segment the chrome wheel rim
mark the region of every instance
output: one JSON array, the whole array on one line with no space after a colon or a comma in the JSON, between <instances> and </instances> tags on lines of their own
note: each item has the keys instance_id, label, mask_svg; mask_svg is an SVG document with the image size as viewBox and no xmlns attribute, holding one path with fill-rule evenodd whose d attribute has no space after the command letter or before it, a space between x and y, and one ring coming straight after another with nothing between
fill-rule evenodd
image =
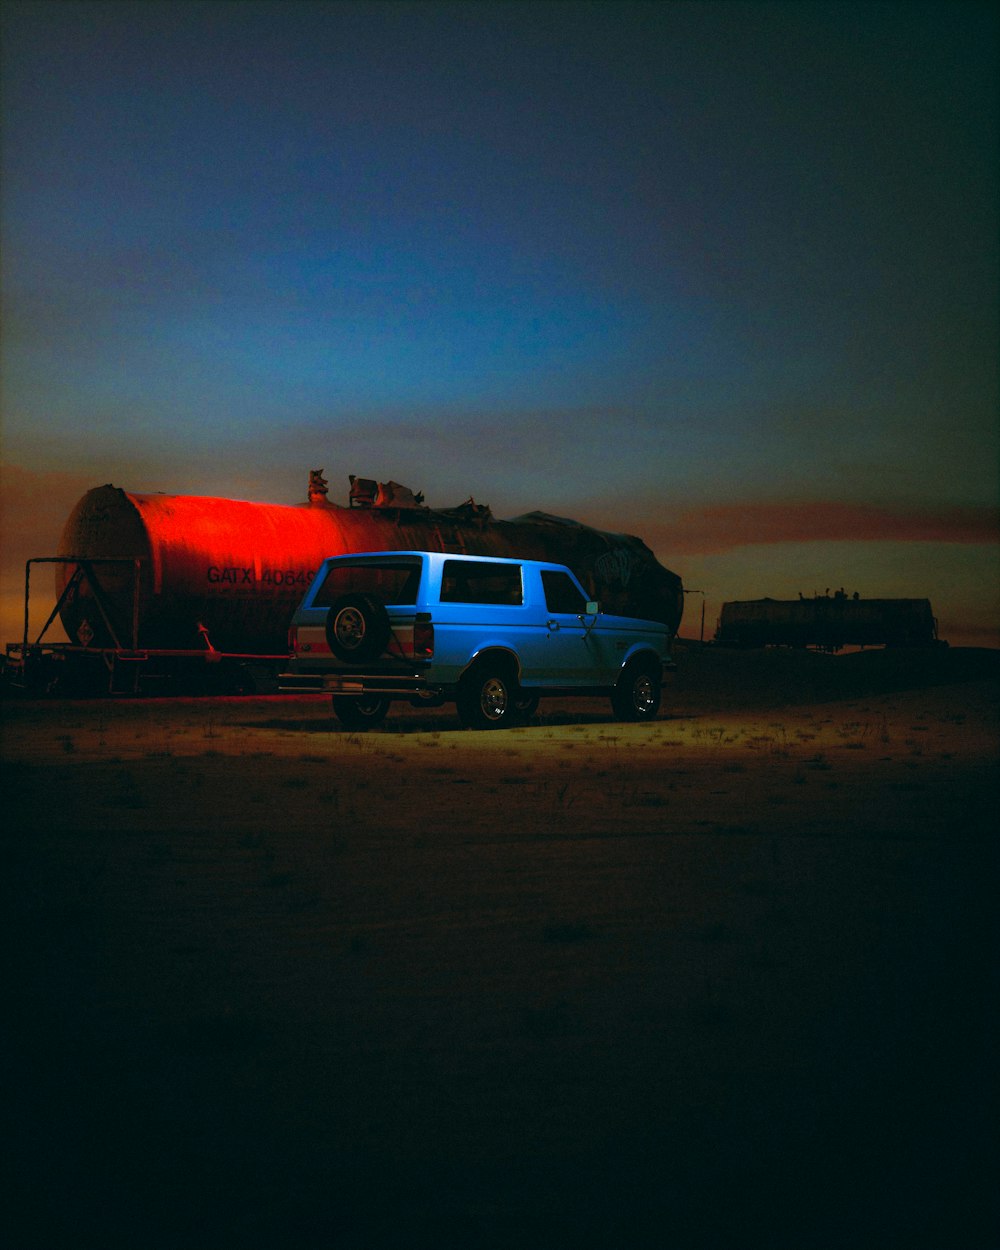
<instances>
[{"instance_id":1,"label":"chrome wheel rim","mask_svg":"<svg viewBox=\"0 0 1000 1250\"><path fill-rule=\"evenodd\" d=\"M640 674L633 685L633 703L638 712L648 713L653 708L655 701L655 693L652 678L647 674Z\"/></svg>"},{"instance_id":2,"label":"chrome wheel rim","mask_svg":"<svg viewBox=\"0 0 1000 1250\"><path fill-rule=\"evenodd\" d=\"M334 633L339 643L346 649L356 649L361 643L365 634L365 620L361 612L354 608L348 607L339 611L334 624Z\"/></svg>"},{"instance_id":3,"label":"chrome wheel rim","mask_svg":"<svg viewBox=\"0 0 1000 1250\"><path fill-rule=\"evenodd\" d=\"M481 687L480 698L480 706L485 717L490 720L495 721L501 718L507 709L508 701L507 688L499 678L491 678Z\"/></svg>"}]
</instances>

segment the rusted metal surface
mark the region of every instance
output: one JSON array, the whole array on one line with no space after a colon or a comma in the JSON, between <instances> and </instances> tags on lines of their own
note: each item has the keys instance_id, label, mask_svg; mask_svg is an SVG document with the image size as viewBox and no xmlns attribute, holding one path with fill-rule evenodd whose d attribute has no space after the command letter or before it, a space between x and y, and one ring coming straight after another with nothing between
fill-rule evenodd
<instances>
[{"instance_id":1,"label":"rusted metal surface","mask_svg":"<svg viewBox=\"0 0 1000 1250\"><path fill-rule=\"evenodd\" d=\"M213 648L224 652L271 653L285 648L288 621L320 563L327 556L385 549L415 549L551 560L568 565L606 610L663 621L675 632L684 606L681 578L660 565L640 538L601 531L540 512L505 521L494 520L488 508L470 501L454 510L431 510L416 502L420 498L394 482L371 493L353 490L350 507L328 503L322 479L314 475L308 505L292 506L193 496L131 493L107 484L90 491L78 502L64 529L60 554L82 558L139 561L138 609L135 608L133 565L101 567L102 612L86 579L71 585L74 565L57 565L57 595L64 595L59 614L68 637L76 643L88 636L97 645L108 645L113 631L132 638L135 619L139 646L151 648Z\"/></svg>"},{"instance_id":2,"label":"rusted metal surface","mask_svg":"<svg viewBox=\"0 0 1000 1250\"><path fill-rule=\"evenodd\" d=\"M863 599L839 594L785 601L769 599L723 603L714 641L723 645L750 647L782 646L811 647L832 651L848 646L928 646L937 643L937 628L929 599Z\"/></svg>"}]
</instances>

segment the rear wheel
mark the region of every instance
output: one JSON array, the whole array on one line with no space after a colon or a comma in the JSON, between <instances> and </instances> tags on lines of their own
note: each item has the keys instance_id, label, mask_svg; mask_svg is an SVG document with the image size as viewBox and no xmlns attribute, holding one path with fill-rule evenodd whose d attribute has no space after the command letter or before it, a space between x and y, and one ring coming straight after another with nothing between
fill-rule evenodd
<instances>
[{"instance_id":1,"label":"rear wheel","mask_svg":"<svg viewBox=\"0 0 1000 1250\"><path fill-rule=\"evenodd\" d=\"M633 661L625 667L612 693L611 700L615 716L620 720L633 722L651 720L657 715L661 700L661 679L659 671L651 662Z\"/></svg>"},{"instance_id":2,"label":"rear wheel","mask_svg":"<svg viewBox=\"0 0 1000 1250\"><path fill-rule=\"evenodd\" d=\"M349 696L335 695L332 700L334 711L337 717L346 728L363 731L376 726L383 721L388 711L391 701L388 697L377 695Z\"/></svg>"},{"instance_id":3,"label":"rear wheel","mask_svg":"<svg viewBox=\"0 0 1000 1250\"><path fill-rule=\"evenodd\" d=\"M539 698L538 694L521 690L516 693L513 700L514 711L519 719L526 721L531 719L535 714L539 705Z\"/></svg>"},{"instance_id":4,"label":"rear wheel","mask_svg":"<svg viewBox=\"0 0 1000 1250\"><path fill-rule=\"evenodd\" d=\"M509 670L498 664L483 663L470 670L461 681L456 702L460 719L466 727L480 729L493 729L510 725L515 719L515 695L516 687Z\"/></svg>"}]
</instances>

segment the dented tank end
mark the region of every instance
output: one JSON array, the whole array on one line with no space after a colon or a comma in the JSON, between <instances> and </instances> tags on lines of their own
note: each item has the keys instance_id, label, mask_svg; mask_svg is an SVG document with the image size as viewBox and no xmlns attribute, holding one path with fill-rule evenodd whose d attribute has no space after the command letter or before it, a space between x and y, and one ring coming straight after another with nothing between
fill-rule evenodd
<instances>
[{"instance_id":1,"label":"dented tank end","mask_svg":"<svg viewBox=\"0 0 1000 1250\"><path fill-rule=\"evenodd\" d=\"M365 478L364 502L343 508L327 501L321 471L314 471L308 504L276 505L209 497L131 493L108 484L90 491L80 500L66 523L59 554L93 560L126 558L140 561L138 615L140 647L203 648L208 640L219 651L268 654L284 651L289 619L324 558L341 554L390 549L412 549L548 560L568 565L607 611L662 621L675 633L684 607L681 579L661 565L640 538L595 530L581 523L537 512L508 521L495 521L488 508L471 500L455 509L433 510L415 502L420 497L390 482L401 503L385 504L389 491L371 491ZM104 610L120 639L132 636L134 566L93 566ZM86 581L73 585L60 612L69 639L92 638L95 646L113 643L92 587ZM70 582L74 566L57 566L57 594Z\"/></svg>"}]
</instances>

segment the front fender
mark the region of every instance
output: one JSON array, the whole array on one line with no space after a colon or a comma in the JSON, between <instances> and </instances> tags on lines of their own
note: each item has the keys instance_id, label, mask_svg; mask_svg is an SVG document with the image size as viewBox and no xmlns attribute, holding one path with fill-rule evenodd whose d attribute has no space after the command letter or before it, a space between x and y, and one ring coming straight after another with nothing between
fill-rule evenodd
<instances>
[{"instance_id":1,"label":"front fender","mask_svg":"<svg viewBox=\"0 0 1000 1250\"><path fill-rule=\"evenodd\" d=\"M661 672L667 666L673 667L673 661L662 655L646 643L636 643L625 652L619 667L618 676L633 662L647 663Z\"/></svg>"}]
</instances>

